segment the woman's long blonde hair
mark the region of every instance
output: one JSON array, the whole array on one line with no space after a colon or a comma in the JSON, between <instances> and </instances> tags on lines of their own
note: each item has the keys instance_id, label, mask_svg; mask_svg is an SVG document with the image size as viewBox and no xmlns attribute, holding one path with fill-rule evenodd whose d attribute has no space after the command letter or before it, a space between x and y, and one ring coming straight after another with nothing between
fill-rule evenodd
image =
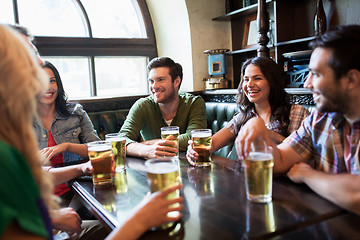
<instances>
[{"instance_id":1,"label":"woman's long blonde hair","mask_svg":"<svg viewBox=\"0 0 360 240\"><path fill-rule=\"evenodd\" d=\"M53 192L53 185L51 179L42 169L42 163L40 154L39 154L37 141L33 130L32 121L35 116L37 108L37 98L41 96L45 91L49 80L46 74L39 65L35 58L35 53L26 45L25 41L18 33L6 26L0 24L0 124L0 139L15 148L24 156L28 163L39 188L42 197L48 207L50 214L57 206Z\"/></svg>"}]
</instances>

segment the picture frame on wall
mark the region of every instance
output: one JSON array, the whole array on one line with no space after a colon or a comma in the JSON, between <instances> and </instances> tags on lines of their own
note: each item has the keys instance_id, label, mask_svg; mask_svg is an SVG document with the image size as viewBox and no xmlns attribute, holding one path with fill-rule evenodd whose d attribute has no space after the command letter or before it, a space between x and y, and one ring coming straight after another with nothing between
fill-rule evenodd
<instances>
[{"instance_id":1,"label":"picture frame on wall","mask_svg":"<svg viewBox=\"0 0 360 240\"><path fill-rule=\"evenodd\" d=\"M245 19L243 35L242 48L248 48L252 47L256 45L258 40L257 19L257 15L255 14L249 16Z\"/></svg>"}]
</instances>

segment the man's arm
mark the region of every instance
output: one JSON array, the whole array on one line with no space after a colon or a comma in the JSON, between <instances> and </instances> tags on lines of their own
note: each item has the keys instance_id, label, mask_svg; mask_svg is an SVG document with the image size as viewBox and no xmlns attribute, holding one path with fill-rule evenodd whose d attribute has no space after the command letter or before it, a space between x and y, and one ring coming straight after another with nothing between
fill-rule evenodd
<instances>
[{"instance_id":1,"label":"man's arm","mask_svg":"<svg viewBox=\"0 0 360 240\"><path fill-rule=\"evenodd\" d=\"M266 128L264 121L260 118L255 117L249 120L241 129L235 141L236 148L238 159L245 159L248 155L251 147L251 143L256 139L262 139L266 141L267 145L273 147L274 169L274 173L279 175L286 173L295 163L306 160L292 148L291 148L289 144L283 142L279 145L277 145L271 140L270 135L270 130Z\"/></svg>"},{"instance_id":2,"label":"man's arm","mask_svg":"<svg viewBox=\"0 0 360 240\"><path fill-rule=\"evenodd\" d=\"M142 143L134 142L131 143L127 145L126 152L127 150L127 155L146 159L162 157L166 156L171 157L175 156L176 154L175 155L176 148L170 146L175 146L175 143L171 141L167 140L157 139L153 139L155 140L150 140Z\"/></svg>"},{"instance_id":3,"label":"man's arm","mask_svg":"<svg viewBox=\"0 0 360 240\"><path fill-rule=\"evenodd\" d=\"M311 189L321 196L338 205L343 208L356 214L360 215L360 176L347 173L339 174L332 174L321 172L312 168L307 164L303 163L298 163L293 166L287 174L289 178L293 181L297 183L304 183L308 185Z\"/></svg>"}]
</instances>

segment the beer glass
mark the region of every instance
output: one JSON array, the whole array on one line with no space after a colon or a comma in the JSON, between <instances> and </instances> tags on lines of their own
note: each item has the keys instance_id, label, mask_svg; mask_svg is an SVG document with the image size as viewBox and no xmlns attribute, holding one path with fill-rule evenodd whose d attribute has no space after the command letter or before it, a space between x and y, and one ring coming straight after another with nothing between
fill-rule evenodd
<instances>
[{"instance_id":1,"label":"beer glass","mask_svg":"<svg viewBox=\"0 0 360 240\"><path fill-rule=\"evenodd\" d=\"M245 174L246 191L248 200L255 202L263 203L270 202L272 199L273 168L274 163L273 162L272 148L267 146L264 140L255 140L251 146L251 150L248 157L244 160Z\"/></svg>"},{"instance_id":2,"label":"beer glass","mask_svg":"<svg viewBox=\"0 0 360 240\"><path fill-rule=\"evenodd\" d=\"M94 185L103 185L112 184L112 173L115 165L113 159L112 146L110 142L104 141L94 141L96 142L91 142L87 144L88 148L88 153L93 169L93 181Z\"/></svg>"},{"instance_id":3,"label":"beer glass","mask_svg":"<svg viewBox=\"0 0 360 240\"><path fill-rule=\"evenodd\" d=\"M212 139L212 134L211 129L196 129L191 131L191 135L193 143L193 148L198 154L198 158L195 162L195 166L204 167L210 166L211 164L211 152L210 154Z\"/></svg>"},{"instance_id":4,"label":"beer glass","mask_svg":"<svg viewBox=\"0 0 360 240\"><path fill-rule=\"evenodd\" d=\"M111 142L112 146L112 150L115 157L116 171L116 172L120 172L124 170L126 165L125 166L126 156L126 141L125 134L121 133L109 133L111 134L106 134L105 137L106 140Z\"/></svg>"},{"instance_id":5,"label":"beer glass","mask_svg":"<svg viewBox=\"0 0 360 240\"><path fill-rule=\"evenodd\" d=\"M177 126L171 126L167 127L162 127L161 130L161 138L163 139L170 140L176 143L176 144L175 148L177 149L176 156L177 157L179 157L179 137L180 133L179 132L179 127Z\"/></svg>"},{"instance_id":6,"label":"beer glass","mask_svg":"<svg viewBox=\"0 0 360 240\"><path fill-rule=\"evenodd\" d=\"M156 159L152 159L145 161L145 165L147 169L147 178L149 186L151 193L163 190L178 184L180 182L179 169L178 171L179 166L175 158L158 158ZM166 199L171 199L178 198L180 194L180 190L176 190L168 195ZM178 211L168 212L168 217L176 217L180 214ZM161 225L162 230L172 226L172 223L168 224ZM171 207L175 207L179 205L178 202Z\"/></svg>"}]
</instances>

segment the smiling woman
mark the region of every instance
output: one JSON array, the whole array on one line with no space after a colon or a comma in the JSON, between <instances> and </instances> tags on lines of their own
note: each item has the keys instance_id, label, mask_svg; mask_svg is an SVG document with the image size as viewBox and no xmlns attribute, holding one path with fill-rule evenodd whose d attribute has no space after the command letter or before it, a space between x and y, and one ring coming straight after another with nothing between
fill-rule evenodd
<instances>
[{"instance_id":1,"label":"smiling woman","mask_svg":"<svg viewBox=\"0 0 360 240\"><path fill-rule=\"evenodd\" d=\"M257 57L249 59L243 64L241 72L241 81L238 87L238 97L237 101L240 112L223 128L214 134L212 138L212 153L234 141L243 125L250 119L256 117L262 118L267 124L266 127L271 130L270 138L277 144L281 142L292 132L300 127L302 120L306 118L310 113L305 108L297 104L291 105L287 94L285 91L285 82L284 73L278 64L270 58L262 57ZM186 155L190 164L193 164L198 157L198 155L193 149L190 142Z\"/></svg>"},{"instance_id":2,"label":"smiling woman","mask_svg":"<svg viewBox=\"0 0 360 240\"><path fill-rule=\"evenodd\" d=\"M53 167L60 167L77 164L87 157L88 153L86 143L99 140L99 139L86 112L82 110L82 106L78 104L69 104L62 83L60 76L55 66L49 62L45 62L43 68L46 72L50 80L49 88L45 94L38 102L38 107L39 119L34 121L33 125L37 136L40 152L46 159L46 165L50 165ZM65 183L55 187L55 193L65 200L71 200L72 193Z\"/></svg>"}]
</instances>

